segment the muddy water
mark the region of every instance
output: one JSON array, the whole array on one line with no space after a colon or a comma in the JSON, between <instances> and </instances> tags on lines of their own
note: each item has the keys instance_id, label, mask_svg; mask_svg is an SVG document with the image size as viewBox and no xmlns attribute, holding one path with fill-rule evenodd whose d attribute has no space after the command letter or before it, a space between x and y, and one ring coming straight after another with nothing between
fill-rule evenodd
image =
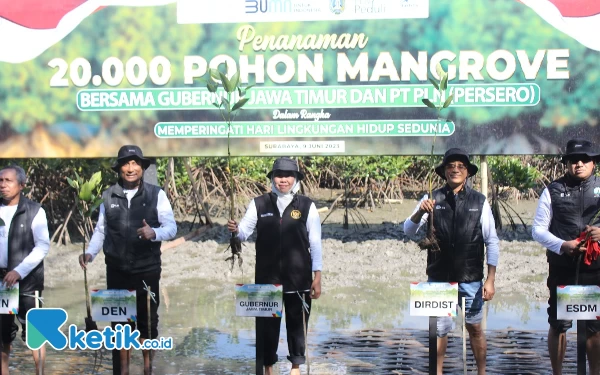
<instances>
[{"instance_id":1,"label":"muddy water","mask_svg":"<svg viewBox=\"0 0 600 375\"><path fill-rule=\"evenodd\" d=\"M371 211L361 210L369 225L367 229L351 222L351 229L342 229L342 212L338 209L323 224L323 295L313 306L308 341L311 375L417 373L425 371L427 343L428 318L410 317L408 309L410 281L425 281L426 254L402 233L402 222L415 207L416 201L407 201L403 204ZM254 374L254 319L234 317L233 284L252 281L255 262L254 243L248 243L244 250L243 272L236 268L232 273L224 259L229 236L223 218L215 218L215 227L208 230L199 238L163 252L163 278L161 282L160 335L174 338L174 350L157 353L154 374ZM529 228L499 231L501 251L496 280L496 297L486 307L490 365L522 362L521 373L548 373L549 361L546 356L546 285L547 266L544 248L531 240ZM85 308L82 286L83 275L77 264L81 243L68 247L53 248L46 259L46 305L67 308L70 322L83 327ZM93 374L94 352L49 351L47 374ZM18 338L13 363L16 374L33 374L32 358ZM87 270L92 287L105 287L105 268L102 253ZM537 201L521 201L513 205L529 226ZM280 374L289 373L284 327L278 351ZM98 374L111 374L110 353L105 353ZM132 374L140 373L141 353L134 353ZM462 357L460 341L449 345L453 356ZM506 368L490 368L489 373L507 374ZM186 234L189 225L180 225L180 235ZM452 335L460 337L460 328Z\"/></svg>"},{"instance_id":2,"label":"muddy water","mask_svg":"<svg viewBox=\"0 0 600 375\"><path fill-rule=\"evenodd\" d=\"M154 362L155 374L248 374L254 372L255 338L253 318L235 318L233 285L211 284L206 281L192 279L183 286L170 286L163 288L161 295L160 322L160 336L173 337L175 349L158 353ZM309 356L312 360L311 374L347 374L354 360L350 357L323 356L323 346L336 338L350 336L355 332L373 329L391 332L398 329L409 329L426 330L427 318L410 316L408 310L408 285L391 286L380 283L368 283L361 288L342 288L333 296L323 295L322 299L315 301L309 329ZM519 330L546 330L544 303L511 297L505 298L499 297L486 307L488 330L500 330L508 328ZM111 374L110 352L102 352L103 359L96 358L92 351L56 351L48 349L47 374ZM64 307L69 315L68 323L83 327L85 308L80 285L69 285L68 287L49 289L45 293L47 307ZM12 374L32 374L34 370L29 352L18 338L11 363ZM281 373L285 373L288 366L286 362L287 346L285 339L285 330L282 330L279 350ZM141 353L135 353L133 359L133 374L138 373L141 366Z\"/></svg>"}]
</instances>

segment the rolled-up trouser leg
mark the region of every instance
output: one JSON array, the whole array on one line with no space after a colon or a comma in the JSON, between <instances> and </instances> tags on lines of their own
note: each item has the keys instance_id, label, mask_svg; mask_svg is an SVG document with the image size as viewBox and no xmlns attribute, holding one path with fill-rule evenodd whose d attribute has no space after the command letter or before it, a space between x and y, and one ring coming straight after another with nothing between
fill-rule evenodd
<instances>
[{"instance_id":1,"label":"rolled-up trouser leg","mask_svg":"<svg viewBox=\"0 0 600 375\"><path fill-rule=\"evenodd\" d=\"M280 334L281 318L256 318L263 320L263 325L264 333L263 331L264 355L264 366L271 366L277 362L278 360L277 352Z\"/></svg>"}]
</instances>

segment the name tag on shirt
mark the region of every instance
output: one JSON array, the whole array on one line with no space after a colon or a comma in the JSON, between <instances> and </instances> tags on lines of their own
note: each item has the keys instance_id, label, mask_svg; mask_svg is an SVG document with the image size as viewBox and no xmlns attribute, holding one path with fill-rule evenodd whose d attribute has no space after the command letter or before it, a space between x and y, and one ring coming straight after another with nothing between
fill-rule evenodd
<instances>
[{"instance_id":1,"label":"name tag on shirt","mask_svg":"<svg viewBox=\"0 0 600 375\"><path fill-rule=\"evenodd\" d=\"M266 214L262 214L259 216L264 217L271 217L275 215L272 213L264 213Z\"/></svg>"}]
</instances>

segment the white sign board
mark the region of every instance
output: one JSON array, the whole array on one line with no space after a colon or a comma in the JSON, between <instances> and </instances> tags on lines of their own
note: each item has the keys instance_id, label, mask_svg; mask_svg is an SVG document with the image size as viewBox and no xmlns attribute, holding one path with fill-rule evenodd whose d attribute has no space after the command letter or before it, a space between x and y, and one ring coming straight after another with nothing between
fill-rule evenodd
<instances>
[{"instance_id":1,"label":"white sign board","mask_svg":"<svg viewBox=\"0 0 600 375\"><path fill-rule=\"evenodd\" d=\"M600 315L599 307L600 301L600 286L592 285L570 285L566 286L557 286L557 319L568 320L600 320Z\"/></svg>"},{"instance_id":2,"label":"white sign board","mask_svg":"<svg viewBox=\"0 0 600 375\"><path fill-rule=\"evenodd\" d=\"M114 289L90 289L91 305L91 311L93 320L97 321L120 322L132 322L136 321L137 312L136 297L136 290Z\"/></svg>"},{"instance_id":3,"label":"white sign board","mask_svg":"<svg viewBox=\"0 0 600 375\"><path fill-rule=\"evenodd\" d=\"M236 316L253 317L281 317L283 309L283 290L281 284L236 284L235 288L236 300Z\"/></svg>"},{"instance_id":4,"label":"white sign board","mask_svg":"<svg viewBox=\"0 0 600 375\"><path fill-rule=\"evenodd\" d=\"M410 286L410 316L448 316L455 317L457 313L458 289L458 283L418 282L412 282Z\"/></svg>"},{"instance_id":5,"label":"white sign board","mask_svg":"<svg viewBox=\"0 0 600 375\"><path fill-rule=\"evenodd\" d=\"M4 284L0 282L0 314L18 314L19 306L19 283L15 283L12 288L6 288Z\"/></svg>"}]
</instances>

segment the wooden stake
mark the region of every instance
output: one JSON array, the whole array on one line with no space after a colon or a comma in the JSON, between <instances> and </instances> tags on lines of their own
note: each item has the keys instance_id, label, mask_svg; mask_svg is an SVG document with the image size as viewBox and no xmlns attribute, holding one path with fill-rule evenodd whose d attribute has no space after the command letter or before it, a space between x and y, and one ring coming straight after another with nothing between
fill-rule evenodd
<instances>
[{"instance_id":1,"label":"wooden stake","mask_svg":"<svg viewBox=\"0 0 600 375\"><path fill-rule=\"evenodd\" d=\"M148 319L147 317L148 325L148 340L152 340L151 335L152 331L151 326L151 286L147 286L147 313ZM152 349L148 349L149 353L149 369L148 374L151 375L152 373Z\"/></svg>"},{"instance_id":2,"label":"wooden stake","mask_svg":"<svg viewBox=\"0 0 600 375\"><path fill-rule=\"evenodd\" d=\"M481 170L479 174L481 178L481 192L487 199L488 195L488 166L487 159L486 155L481 155L480 158L480 164Z\"/></svg>"},{"instance_id":3,"label":"wooden stake","mask_svg":"<svg viewBox=\"0 0 600 375\"><path fill-rule=\"evenodd\" d=\"M467 367L466 346L466 324L465 317L466 319L465 308L465 297L462 297L462 306L461 310L462 320L462 338L463 344L462 342L463 354L463 362L464 374L466 375L467 373Z\"/></svg>"},{"instance_id":4,"label":"wooden stake","mask_svg":"<svg viewBox=\"0 0 600 375\"><path fill-rule=\"evenodd\" d=\"M38 369L37 371L38 375L42 375L43 373L43 368L44 360L41 348L37 350L38 354ZM35 303L35 308L39 308L40 307L39 302L39 291L36 290L34 293Z\"/></svg>"},{"instance_id":5,"label":"wooden stake","mask_svg":"<svg viewBox=\"0 0 600 375\"><path fill-rule=\"evenodd\" d=\"M430 316L429 319L429 375L437 375L437 316Z\"/></svg>"}]
</instances>

